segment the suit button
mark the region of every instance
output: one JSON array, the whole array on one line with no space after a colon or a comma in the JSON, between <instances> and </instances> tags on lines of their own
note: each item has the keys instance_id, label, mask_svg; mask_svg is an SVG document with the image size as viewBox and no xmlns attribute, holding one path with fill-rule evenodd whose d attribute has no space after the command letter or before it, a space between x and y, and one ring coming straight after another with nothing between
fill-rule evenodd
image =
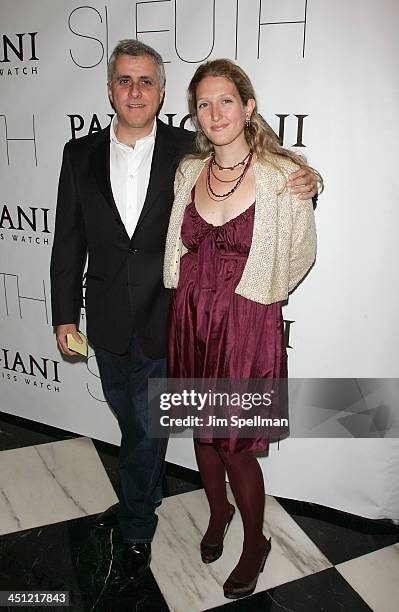
<instances>
[{"instance_id":1,"label":"suit button","mask_svg":"<svg viewBox=\"0 0 399 612\"><path fill-rule=\"evenodd\" d=\"M138 254L139 252L140 251L136 248L131 247L128 249L128 253L132 255Z\"/></svg>"}]
</instances>

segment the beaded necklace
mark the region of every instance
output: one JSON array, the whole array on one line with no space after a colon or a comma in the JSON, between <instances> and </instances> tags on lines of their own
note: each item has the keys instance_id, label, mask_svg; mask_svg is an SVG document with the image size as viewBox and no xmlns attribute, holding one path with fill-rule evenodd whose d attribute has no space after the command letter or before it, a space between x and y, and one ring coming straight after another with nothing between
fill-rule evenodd
<instances>
[{"instance_id":1,"label":"beaded necklace","mask_svg":"<svg viewBox=\"0 0 399 612\"><path fill-rule=\"evenodd\" d=\"M252 161L253 153L254 152L250 151L249 152L244 159L233 166L229 167L224 167L216 162L214 152L208 164L206 180L207 189L209 197L215 201L223 201L233 194L238 188L244 179ZM221 170L232 170L240 165L244 166L242 173L235 179L229 180L222 180L216 176L213 170L213 166L217 166ZM216 193L212 188L211 183L211 175L218 181L224 183L230 183L235 182L235 185L228 192L221 194Z\"/></svg>"}]
</instances>

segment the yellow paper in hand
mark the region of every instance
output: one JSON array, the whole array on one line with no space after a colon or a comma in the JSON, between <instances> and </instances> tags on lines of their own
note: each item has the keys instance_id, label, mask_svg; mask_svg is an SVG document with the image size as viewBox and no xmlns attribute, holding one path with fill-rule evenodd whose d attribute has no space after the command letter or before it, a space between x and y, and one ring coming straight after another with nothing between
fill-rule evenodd
<instances>
[{"instance_id":1,"label":"yellow paper in hand","mask_svg":"<svg viewBox=\"0 0 399 612\"><path fill-rule=\"evenodd\" d=\"M88 353L88 348L87 339L85 335L81 332L77 332L82 340L81 344L77 342L74 338L72 334L67 334L67 345L69 349L78 353L86 357L87 357Z\"/></svg>"}]
</instances>

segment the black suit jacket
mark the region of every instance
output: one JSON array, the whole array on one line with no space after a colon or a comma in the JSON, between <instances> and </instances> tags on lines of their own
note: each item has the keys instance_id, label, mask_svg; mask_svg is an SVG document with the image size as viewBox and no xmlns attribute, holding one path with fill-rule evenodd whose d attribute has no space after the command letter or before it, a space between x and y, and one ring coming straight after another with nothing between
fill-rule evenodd
<instances>
[{"instance_id":1,"label":"black suit jacket","mask_svg":"<svg viewBox=\"0 0 399 612\"><path fill-rule=\"evenodd\" d=\"M82 275L87 252L88 256L86 299L87 336L93 344L112 352L121 354L127 350L133 332L137 334L141 346L146 355L154 359L163 357L166 353L170 293L163 287L162 272L165 242L171 207L173 202L173 185L176 168L182 157L193 149L193 133L177 128L172 128L157 120L157 131L148 189L144 205L133 236L129 239L112 195L110 180L110 142L109 127L95 134L67 142L65 146L59 183L55 230L50 269L53 325L78 323L82 299Z\"/></svg>"}]
</instances>

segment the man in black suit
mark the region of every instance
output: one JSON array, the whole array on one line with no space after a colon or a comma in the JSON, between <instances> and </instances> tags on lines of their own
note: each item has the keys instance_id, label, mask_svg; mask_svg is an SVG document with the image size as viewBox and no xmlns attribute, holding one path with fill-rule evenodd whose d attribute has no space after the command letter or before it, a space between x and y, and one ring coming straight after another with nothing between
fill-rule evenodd
<instances>
[{"instance_id":1,"label":"man in black suit","mask_svg":"<svg viewBox=\"0 0 399 612\"><path fill-rule=\"evenodd\" d=\"M165 241L173 195L174 174L181 158L192 149L192 133L164 125L156 116L164 95L165 75L162 59L156 51L139 41L125 40L118 43L111 56L108 68L108 94L116 114L109 127L98 133L69 142L65 145L59 185L55 233L51 263L52 304L53 318L59 348L66 356L76 355L67 346L66 336L70 332L78 342L77 327L82 299L82 276L85 259L88 252L86 301L87 335L94 348L105 396L117 416L122 434L119 462L121 483L118 507L109 508L98 520L99 526L110 526L118 520L125 544L124 565L126 576L133 581L139 579L150 565L151 543L157 524L156 507L161 503L161 489L167 440L150 438L147 419L147 379L166 377L166 340L169 309L169 292L163 287L162 272ZM314 192L315 179L312 172L301 170L297 174L297 191Z\"/></svg>"},{"instance_id":2,"label":"man in black suit","mask_svg":"<svg viewBox=\"0 0 399 612\"><path fill-rule=\"evenodd\" d=\"M87 252L88 256L86 299L87 335L94 347L105 396L117 416L121 430L120 469L121 482L119 508L112 508L98 522L108 527L116 520L116 511L125 544L125 572L130 579L138 579L150 563L150 545L157 523L155 508L160 503L166 441L149 437L147 419L147 379L166 377L166 338L169 307L169 292L163 287L162 270L165 241L173 195L174 174L181 158L192 149L192 133L168 126L155 118L164 95L165 75L162 59L156 51L138 41L128 40L119 42L109 60L108 93L116 114L110 126L101 132L68 142L65 147L59 184L55 233L51 263L52 311L58 345L65 356L77 354L67 348L66 335L71 332L78 341L77 327L82 299L82 274Z\"/></svg>"}]
</instances>

